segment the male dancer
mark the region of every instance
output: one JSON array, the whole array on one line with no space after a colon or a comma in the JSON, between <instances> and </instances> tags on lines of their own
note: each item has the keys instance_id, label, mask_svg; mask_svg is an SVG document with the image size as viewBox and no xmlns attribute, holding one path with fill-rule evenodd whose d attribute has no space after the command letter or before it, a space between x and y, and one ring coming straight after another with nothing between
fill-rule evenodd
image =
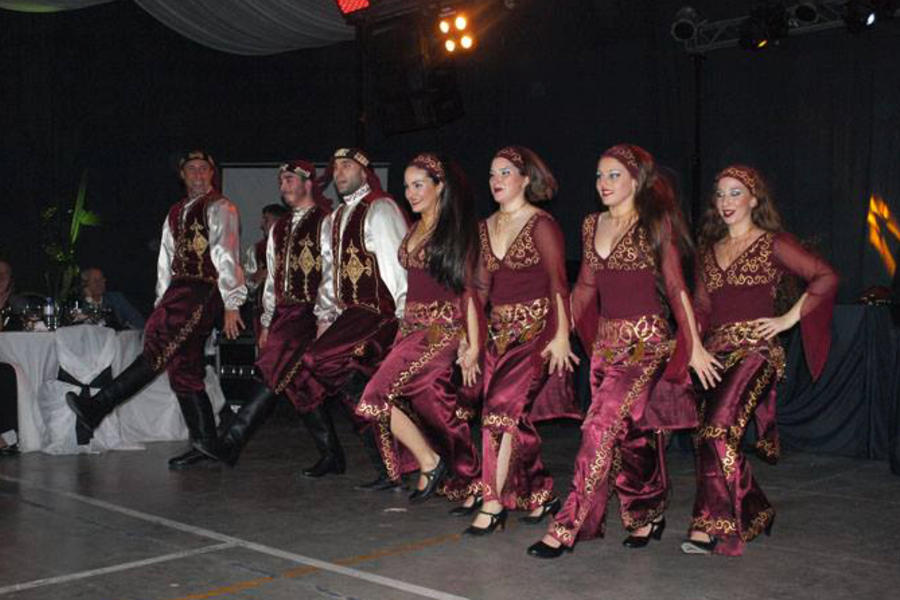
<instances>
[{"instance_id":1,"label":"male dancer","mask_svg":"<svg viewBox=\"0 0 900 600\"><path fill-rule=\"evenodd\" d=\"M322 277L320 241L323 222L329 213L327 200L319 195L315 183L315 167L307 161L295 160L280 166L279 183L282 196L291 211L274 223L270 231L265 253L266 277L263 289L258 367L264 383L258 383L248 402L244 404L220 439L220 444L208 455L232 466L236 463L241 450L253 432L265 419L274 405L278 394L284 394L296 404L302 392L297 388L296 375L302 364L303 353L316 336L316 320L313 309ZM330 458L329 469L304 469L304 475L317 477L328 472L344 472L344 460L331 421L322 416L326 408L320 406L302 416L321 454Z\"/></svg>"},{"instance_id":2,"label":"male dancer","mask_svg":"<svg viewBox=\"0 0 900 600\"><path fill-rule=\"evenodd\" d=\"M354 416L354 409L364 386L390 348L398 327L398 318L402 317L406 294L406 271L398 261L398 249L407 231L406 218L391 197L382 190L367 155L362 150L342 148L335 152L331 163L336 190L341 197L341 204L325 221L321 236L323 276L314 310L318 323L318 338L308 347L298 379L306 393L294 404L301 414L317 411L330 431L330 419L322 404L328 397L340 393L357 430L363 437L369 456L379 473L378 479L360 487L364 489L392 489L400 487L387 476L375 443L392 444L391 431L363 431L369 424ZM316 474L339 471L340 464L332 456L341 455L337 438L331 438L333 444L311 470ZM311 433L316 440L317 432L311 427Z\"/></svg>"},{"instance_id":3,"label":"male dancer","mask_svg":"<svg viewBox=\"0 0 900 600\"><path fill-rule=\"evenodd\" d=\"M224 335L235 338L244 326L238 310L248 296L239 259L239 220L237 208L212 186L216 168L213 158L199 149L185 155L180 162L180 174L187 192L186 197L171 207L163 225L158 262L155 308L145 326L144 348L142 354L93 398L83 398L71 392L66 394L67 403L77 416L81 426L94 430L110 412L138 392L164 370L168 372L171 386L176 395L194 447L169 461L169 468L180 469L208 459L198 448L212 448L217 441L215 421L211 404L205 390L204 343L224 308Z\"/></svg>"}]
</instances>

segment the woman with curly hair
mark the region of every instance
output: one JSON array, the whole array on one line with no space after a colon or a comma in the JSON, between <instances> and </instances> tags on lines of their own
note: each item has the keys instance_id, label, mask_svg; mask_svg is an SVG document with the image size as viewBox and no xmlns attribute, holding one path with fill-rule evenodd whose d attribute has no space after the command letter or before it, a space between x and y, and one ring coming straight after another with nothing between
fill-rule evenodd
<instances>
[{"instance_id":1,"label":"woman with curly hair","mask_svg":"<svg viewBox=\"0 0 900 600\"><path fill-rule=\"evenodd\" d=\"M701 424L695 435L697 490L689 536L681 548L687 554L741 555L746 544L762 532L770 533L775 512L752 475L750 465L740 450L749 419L756 419L757 451L765 460L774 461L780 453L775 421L775 385L784 368L784 353L774 336L800 323L808 366L815 379L822 373L830 344L830 322L839 278L825 261L804 249L794 237L782 231L781 222L765 181L755 169L735 164L717 174L715 192L701 222L699 262L694 300L705 344L722 365L720 385L702 395ZM786 313L776 317L774 299L779 282L785 274L795 274L807 282L806 291Z\"/></svg>"},{"instance_id":2,"label":"woman with curly hair","mask_svg":"<svg viewBox=\"0 0 900 600\"><path fill-rule=\"evenodd\" d=\"M560 504L553 491L553 480L540 458L541 441L533 422L558 417L581 418L575 407L570 374L578 360L569 344L568 288L565 274L564 241L561 229L551 215L535 205L554 197L558 184L542 159L535 152L521 146L509 146L498 151L491 163L489 184L499 210L479 224L481 255L478 272L479 288L490 306L488 338L485 353L484 400L482 419L482 480L484 504L465 534L482 536L504 527L509 508L530 512L519 520L533 525L558 510Z\"/></svg>"},{"instance_id":3,"label":"woman with curly hair","mask_svg":"<svg viewBox=\"0 0 900 600\"><path fill-rule=\"evenodd\" d=\"M688 362L706 386L715 385L715 362L701 345L682 271L682 259L690 254L690 244L672 188L647 151L635 145L621 144L606 150L598 161L595 187L605 210L587 216L582 227L583 259L572 297L573 318L585 348L590 349L591 405L582 428L582 443L576 458L572 492L542 539L528 548L528 554L540 558L554 558L571 549L576 541L604 535L608 499L614 492L619 498L623 524L630 535L623 542L626 547L639 548L660 537L665 527L664 513L668 502L668 480L664 460L665 438L661 431L694 427L697 417L687 369ZM671 314L677 325L677 340L669 321Z\"/></svg>"}]
</instances>

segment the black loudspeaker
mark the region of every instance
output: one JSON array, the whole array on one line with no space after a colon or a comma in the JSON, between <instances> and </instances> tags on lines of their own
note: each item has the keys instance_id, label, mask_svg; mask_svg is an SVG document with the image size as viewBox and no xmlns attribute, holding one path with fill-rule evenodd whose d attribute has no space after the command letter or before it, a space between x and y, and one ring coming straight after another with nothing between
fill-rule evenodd
<instances>
[{"instance_id":1,"label":"black loudspeaker","mask_svg":"<svg viewBox=\"0 0 900 600\"><path fill-rule=\"evenodd\" d=\"M247 328L235 340L229 340L220 334L216 344L215 367L227 405L240 405L247 401L256 385L255 379L257 375L255 365L257 354L256 338L251 328Z\"/></svg>"},{"instance_id":2,"label":"black loudspeaker","mask_svg":"<svg viewBox=\"0 0 900 600\"><path fill-rule=\"evenodd\" d=\"M410 15L377 24L368 34L368 62L372 79L371 85L377 106L377 120L387 135L432 128L452 121L464 115L462 98L457 86L457 79L454 63L437 54L432 37L425 33L423 21L419 15Z\"/></svg>"}]
</instances>

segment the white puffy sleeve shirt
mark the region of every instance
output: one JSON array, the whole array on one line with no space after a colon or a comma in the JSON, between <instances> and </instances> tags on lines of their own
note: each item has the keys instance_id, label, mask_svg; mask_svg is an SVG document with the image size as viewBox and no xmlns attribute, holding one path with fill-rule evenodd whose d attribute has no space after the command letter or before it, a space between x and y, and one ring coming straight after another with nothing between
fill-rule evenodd
<instances>
[{"instance_id":1,"label":"white puffy sleeve shirt","mask_svg":"<svg viewBox=\"0 0 900 600\"><path fill-rule=\"evenodd\" d=\"M381 279L394 299L396 316L401 319L404 313L407 287L407 272L399 263L398 250L407 231L407 222L400 209L393 200L387 197L381 197L374 201L367 212L364 224L364 242L367 250L375 255ZM318 294L314 312L320 324L331 324L341 312L336 302L337 292L334 288L334 257L331 235L335 211L328 216L323 224L320 241L322 250L323 275ZM351 215L370 189L366 186L344 199L346 207L341 213L340 234L341 239Z\"/></svg>"},{"instance_id":2,"label":"white puffy sleeve shirt","mask_svg":"<svg viewBox=\"0 0 900 600\"><path fill-rule=\"evenodd\" d=\"M240 262L239 219L237 208L224 197L211 203L207 208L207 221L209 228L209 248L211 260L218 273L217 284L226 310L237 310L247 298L247 290L244 280L244 274ZM172 280L172 260L175 250L175 241L167 217L164 221L157 267L156 304L157 306ZM194 199L185 205L179 218L183 219L192 203L198 200Z\"/></svg>"}]
</instances>

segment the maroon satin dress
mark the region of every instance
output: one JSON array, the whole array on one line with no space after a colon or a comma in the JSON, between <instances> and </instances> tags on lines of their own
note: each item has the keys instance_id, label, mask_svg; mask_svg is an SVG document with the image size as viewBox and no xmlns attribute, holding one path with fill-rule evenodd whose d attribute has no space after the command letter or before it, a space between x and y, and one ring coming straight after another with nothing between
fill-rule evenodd
<instances>
[{"instance_id":1,"label":"maroon satin dress","mask_svg":"<svg viewBox=\"0 0 900 600\"><path fill-rule=\"evenodd\" d=\"M564 546L572 546L576 541L604 535L607 503L613 492L619 497L622 522L627 530L636 530L664 513L668 500L668 479L664 462L665 438L661 431L696 426L697 416L686 364L691 349L687 317L680 295L687 292L681 269L680 254L671 236L671 227L666 223L659 259L651 246L649 231L638 221L622 236L605 259L596 250L596 231L601 212L589 215L582 224L583 260L572 298L573 317L585 347L591 349L591 405L582 428L582 441L576 460L571 493L547 531ZM675 341L668 317L671 311L678 326L678 348L673 356ZM662 280L666 298L661 298L656 282Z\"/></svg>"},{"instance_id":2,"label":"maroon satin dress","mask_svg":"<svg viewBox=\"0 0 900 600\"><path fill-rule=\"evenodd\" d=\"M406 245L416 227L412 227L399 248L399 262L409 272L406 305L398 333L390 352L366 387L356 412L359 417L382 424L381 430L389 429L392 406L402 410L420 429L431 446L448 465L450 474L437 492L454 501L478 494L480 487L480 463L468 423L469 407L460 397L466 397L456 362L460 340L465 336L467 307L473 295L471 288L459 294L439 283L426 269L427 235L410 254ZM395 481L400 481L401 473L396 467L401 461L396 443L392 437L378 446L389 475Z\"/></svg>"},{"instance_id":3,"label":"maroon satin dress","mask_svg":"<svg viewBox=\"0 0 900 600\"><path fill-rule=\"evenodd\" d=\"M492 250L486 220L479 223L481 250L478 272L478 289L487 293L490 312L485 352L484 387L484 403L482 421L482 480L484 500L499 500L505 508L531 511L553 498L553 480L540 458L541 439L534 425L537 420L565 417L581 418L574 402L574 391L570 374L549 376L547 364L541 353L556 333L558 319L568 319L567 314L559 315L557 297L568 303L568 292L565 274L563 235L556 221L546 212L538 211L527 221L501 260ZM497 458L503 433L512 434L513 445L507 477L503 490L496 490Z\"/></svg>"},{"instance_id":4,"label":"maroon satin dress","mask_svg":"<svg viewBox=\"0 0 900 600\"><path fill-rule=\"evenodd\" d=\"M786 271L802 277L808 283L800 323L807 363L814 378L818 378L824 368L830 344L830 324L838 281L837 275L825 261L807 251L789 234L768 232L761 235L725 270L720 267L711 248L701 252L694 303L698 321L704 336L704 346L725 366L720 384L702 396L700 426L695 435L697 487L691 530L703 531L718 539L714 553L733 556L741 555L746 543L771 526L775 512L753 477L750 465L742 453L741 444L750 419L755 418L758 439L756 446L758 455L773 463L780 453L775 418L775 384L784 372L784 352L775 340L760 339L755 335L752 320L775 316L774 301L778 284Z\"/></svg>"}]
</instances>

